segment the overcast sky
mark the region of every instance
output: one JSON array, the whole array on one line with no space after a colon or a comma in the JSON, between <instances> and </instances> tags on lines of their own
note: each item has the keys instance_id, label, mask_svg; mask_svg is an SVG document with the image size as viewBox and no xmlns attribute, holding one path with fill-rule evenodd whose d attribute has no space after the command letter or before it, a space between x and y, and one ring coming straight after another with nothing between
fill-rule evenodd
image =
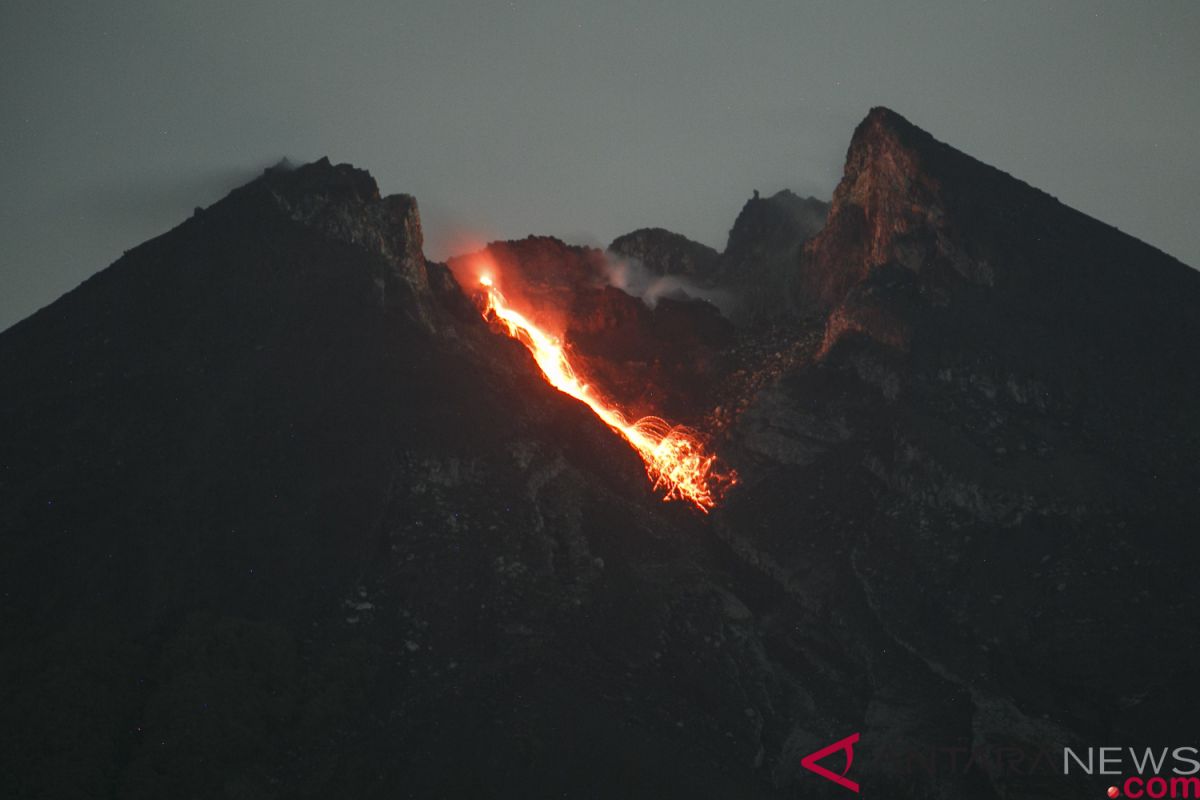
<instances>
[{"instance_id":1,"label":"overcast sky","mask_svg":"<svg viewBox=\"0 0 1200 800\"><path fill-rule=\"evenodd\" d=\"M439 257L488 239L543 233L599 244L637 227L662 225L721 249L733 218L751 191L792 190L829 197L854 126L872 105L888 105L939 138L1195 265L1200 257L1200 2L1031 3L950 1L921 3L597 2L279 2L65 3L4 0L0 6L0 330L49 302L141 241L164 231L283 156L306 161L323 155L370 169L384 192L409 192L419 199L430 256Z\"/></svg>"}]
</instances>

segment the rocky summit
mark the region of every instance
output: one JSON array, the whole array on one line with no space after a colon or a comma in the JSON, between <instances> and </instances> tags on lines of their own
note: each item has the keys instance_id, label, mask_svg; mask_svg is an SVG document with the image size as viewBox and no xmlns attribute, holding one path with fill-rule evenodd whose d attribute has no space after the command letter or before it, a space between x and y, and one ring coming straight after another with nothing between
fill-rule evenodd
<instances>
[{"instance_id":1,"label":"rocky summit","mask_svg":"<svg viewBox=\"0 0 1200 800\"><path fill-rule=\"evenodd\" d=\"M0 733L0 795L7 797L524 797L772 798L848 796L846 787L801 764L808 755L857 733L850 778L869 796L899 798L1055 798L1104 790L1088 776L1061 774L1063 747L1194 744L1193 665L1200 656L1195 527L1200 515L1200 273L946 144L880 107L856 128L832 203L785 193L748 200L720 253L659 228L633 231L602 251L535 236L436 264L424 257L417 200L381 194L367 171L326 161L272 168L0 335ZM469 275L482 258L554 322L586 380L636 415L655 413L696 428L740 478L710 515L660 499L636 454L585 406L551 388L526 349L485 320ZM672 284L651 302L613 277L629 263Z\"/></svg>"}]
</instances>

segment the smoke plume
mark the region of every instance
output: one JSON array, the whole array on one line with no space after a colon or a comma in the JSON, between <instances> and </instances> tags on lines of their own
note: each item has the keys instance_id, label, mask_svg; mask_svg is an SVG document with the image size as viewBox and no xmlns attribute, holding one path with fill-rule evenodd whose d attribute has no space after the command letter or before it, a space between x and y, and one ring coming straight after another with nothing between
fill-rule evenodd
<instances>
[{"instance_id":1,"label":"smoke plume","mask_svg":"<svg viewBox=\"0 0 1200 800\"><path fill-rule=\"evenodd\" d=\"M728 291L704 286L685 276L659 274L649 269L639 259L627 258L614 259L610 257L605 266L609 284L633 296L639 297L649 307L653 309L662 298L681 300L698 299L706 301L717 307L727 317L734 306L734 296Z\"/></svg>"}]
</instances>

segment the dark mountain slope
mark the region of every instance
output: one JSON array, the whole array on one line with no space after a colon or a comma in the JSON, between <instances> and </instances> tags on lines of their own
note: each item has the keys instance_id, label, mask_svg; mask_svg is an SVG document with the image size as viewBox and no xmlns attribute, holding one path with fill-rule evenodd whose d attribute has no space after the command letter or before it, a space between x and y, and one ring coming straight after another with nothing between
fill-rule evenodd
<instances>
[{"instance_id":1,"label":"dark mountain slope","mask_svg":"<svg viewBox=\"0 0 1200 800\"><path fill-rule=\"evenodd\" d=\"M689 512L653 497L637 458L581 406L548 388L522 347L491 331L469 307L444 268L424 262L415 202L404 196L381 198L367 173L322 161L291 172L272 171L123 259L1 337L0 579L4 593L0 657L1 794L7 797L397 797L557 794L582 785L601 794L746 796L766 784L751 771L761 745L743 700L708 691L719 658L721 684L788 704L744 611Z\"/></svg>"},{"instance_id":2,"label":"dark mountain slope","mask_svg":"<svg viewBox=\"0 0 1200 800\"><path fill-rule=\"evenodd\" d=\"M841 797L845 790L800 767L802 756L858 731L852 777L875 797L1058 798L1108 786L1060 774L1062 746L1182 744L1194 738L1193 664L1200 656L1194 529L1200 514L1197 412L1200 280L1180 263L939 142L890 111L876 108L857 130L824 228L799 197L752 199L714 270L741 252L737 273L766 305L734 327L706 306L664 301L655 310L605 284L603 254L543 237L490 245L487 253L566 315L568 343L617 393L720 420L718 450L742 480L709 518L657 501L634 455L584 409L548 387L523 349L486 326L448 268L423 259L415 201L381 197L367 173L326 162L267 174L122 260L0 337L0 737L0 795L19 797ZM656 233L654 261L688 245Z\"/></svg>"},{"instance_id":3,"label":"dark mountain slope","mask_svg":"<svg viewBox=\"0 0 1200 800\"><path fill-rule=\"evenodd\" d=\"M1198 383L1200 276L1164 254L1056 202L1046 195L933 139L891 111L876 108L857 129L825 228L805 247L792 301L810 313L828 312L822 352L758 394L729 436L746 484L718 522L729 542L817 613L833 615L860 670L871 676L869 699L843 719L842 729L870 720L861 758L918 796L1060 796L1065 785L1051 767L1040 777L1002 767L965 769L956 775L898 768L888 753L931 753L954 742L1031 754L1106 741L1159 743L1187 737L1197 708L1187 689L1200 644L1197 590L1190 576L1200 504Z\"/></svg>"}]
</instances>

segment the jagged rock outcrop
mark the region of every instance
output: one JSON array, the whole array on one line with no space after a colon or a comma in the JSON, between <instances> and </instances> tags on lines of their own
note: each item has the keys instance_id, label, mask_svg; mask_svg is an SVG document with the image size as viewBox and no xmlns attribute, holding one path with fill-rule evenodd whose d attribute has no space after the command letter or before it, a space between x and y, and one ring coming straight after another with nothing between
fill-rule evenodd
<instances>
[{"instance_id":1,"label":"jagged rock outcrop","mask_svg":"<svg viewBox=\"0 0 1200 800\"><path fill-rule=\"evenodd\" d=\"M796 287L797 305L829 311L843 301L854 285L867 281L874 272L894 265L912 274L925 304L936 308L954 304L1004 306L1014 319L994 329L1033 340L1057 325L1063 332L1082 326L1114 348L1131 333L1170 340L1193 329L1188 302L1198 283L1196 273L1158 250L1067 207L1050 196L940 142L888 109L877 108L857 127L847 155L844 178L835 193L826 228L806 245Z\"/></svg>"},{"instance_id":2,"label":"jagged rock outcrop","mask_svg":"<svg viewBox=\"0 0 1200 800\"><path fill-rule=\"evenodd\" d=\"M263 178L243 188L242 192L265 193L293 220L320 233L331 240L358 246L385 259L390 267L377 279L381 292L397 289L396 281L407 283L405 294L420 306L420 315L427 323L431 320L427 303L429 280L423 250L423 235L416 199L410 195L400 194L381 197L376 183L368 172L345 164L333 165L324 157L315 162L297 167L279 166L265 170Z\"/></svg>"},{"instance_id":3,"label":"jagged rock outcrop","mask_svg":"<svg viewBox=\"0 0 1200 800\"><path fill-rule=\"evenodd\" d=\"M755 196L746 202L731 228L722 258L721 273L725 278L751 282L757 277L769 275L776 262L788 261L799 254L799 247L823 228L830 204L812 197L801 197L788 190L782 190L768 197Z\"/></svg>"},{"instance_id":4,"label":"jagged rock outcrop","mask_svg":"<svg viewBox=\"0 0 1200 800\"><path fill-rule=\"evenodd\" d=\"M801 250L804 244L823 227L829 205L815 198L802 198L786 189L768 197L754 197L746 202L731 228L726 246L721 256L717 280L719 284L730 287L739 298L738 315L744 319L753 321L773 318L792 311L787 302L791 296Z\"/></svg>"},{"instance_id":5,"label":"jagged rock outcrop","mask_svg":"<svg viewBox=\"0 0 1200 800\"><path fill-rule=\"evenodd\" d=\"M491 242L482 251L451 257L446 264L471 293L481 273L498 273L505 294L535 314L535 322L557 329L564 327L562 315L580 292L601 288L609 284L608 263L602 251L595 248L569 245L554 237L532 235L520 240Z\"/></svg>"},{"instance_id":6,"label":"jagged rock outcrop","mask_svg":"<svg viewBox=\"0 0 1200 800\"><path fill-rule=\"evenodd\" d=\"M786 189L768 197L760 197L757 192L742 208L730 231L725 249L719 254L678 234L660 229L643 229L618 237L609 246L608 251L616 256L636 259L655 274L686 277L707 288L716 287L728 293L729 314L743 325L760 325L781 319L792 313L798 262L803 245L822 228L829 205L815 198L802 198Z\"/></svg>"},{"instance_id":7,"label":"jagged rock outcrop","mask_svg":"<svg viewBox=\"0 0 1200 800\"><path fill-rule=\"evenodd\" d=\"M1128 441L1120 432L1141 427L1141 418L1158 415L1172 431L1195 431L1195 416L1178 398L1200 389L1200 376L1175 370L1188 343L1200 337L1196 300L1200 292L1200 275L1156 249L1065 206L1049 196L938 141L887 109L874 109L857 129L847 157L846 176L837 189L828 227L806 247L799 278L798 302L830 310L823 347L825 355L840 353L896 390L907 381L937 382L936 375L952 374L979 384L1040 386L1044 401L1057 404L1058 413L1087 417L1089 426L1110 431L1113 455L1123 449L1148 452L1143 433ZM1155 436L1151 450L1190 477L1195 471L1177 461L1176 434ZM1168 388L1159 376L1176 372ZM896 356L906 365L896 371Z\"/></svg>"},{"instance_id":8,"label":"jagged rock outcrop","mask_svg":"<svg viewBox=\"0 0 1200 800\"><path fill-rule=\"evenodd\" d=\"M643 266L653 274L664 276L680 276L693 279L701 284L711 284L716 274L719 255L714 249L676 233L660 228L643 228L618 237L608 246L607 251L614 258L632 260Z\"/></svg>"}]
</instances>

